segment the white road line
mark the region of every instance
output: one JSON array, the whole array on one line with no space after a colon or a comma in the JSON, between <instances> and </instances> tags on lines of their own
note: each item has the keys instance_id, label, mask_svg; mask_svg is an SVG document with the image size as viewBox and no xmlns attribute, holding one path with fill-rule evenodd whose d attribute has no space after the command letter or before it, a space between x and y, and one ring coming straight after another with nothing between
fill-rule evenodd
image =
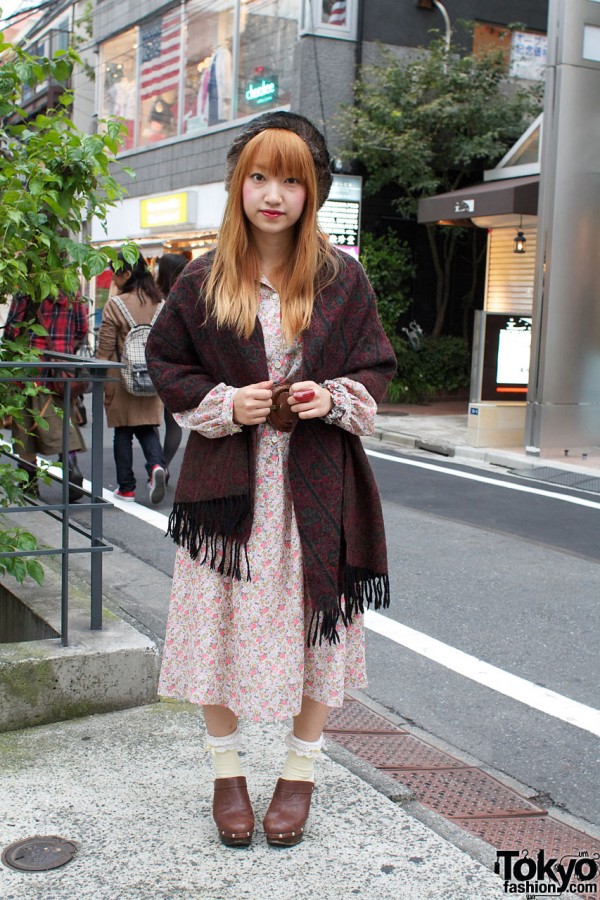
<instances>
[{"instance_id":1,"label":"white road line","mask_svg":"<svg viewBox=\"0 0 600 900\"><path fill-rule=\"evenodd\" d=\"M367 611L365 615L365 626L370 630L459 674L521 703L600 737L600 711L516 676L379 613ZM525 486L516 486L509 483L416 461L407 460L374 451L367 450L368 454L376 457L487 483L562 500L577 502L582 505L600 509L600 504ZM111 490L103 489L103 498L124 512L141 520L166 533L168 524L168 516L137 503L117 500ZM53 475L62 476L62 469L52 466ZM85 490L91 491L91 483L87 479L82 483Z\"/></svg>"},{"instance_id":2,"label":"white road line","mask_svg":"<svg viewBox=\"0 0 600 900\"><path fill-rule=\"evenodd\" d=\"M113 490L103 489L103 499L111 503L117 508L160 530L166 535L168 524L168 517L157 510L151 509L136 502L124 501L115 498ZM84 480L83 485L85 489L91 490L91 482Z\"/></svg>"},{"instance_id":3,"label":"white road line","mask_svg":"<svg viewBox=\"0 0 600 900\"><path fill-rule=\"evenodd\" d=\"M153 509L144 506L134 501L123 501L115 498L113 491L103 487L102 496L104 500L111 503L117 508L160 530L166 535L168 524L168 516ZM49 473L62 481L62 476L63 472L62 467L55 464L51 464L48 460L38 457L38 464L43 463L46 465ZM91 493L91 481L84 479L81 486L87 491Z\"/></svg>"},{"instance_id":4,"label":"white road line","mask_svg":"<svg viewBox=\"0 0 600 900\"><path fill-rule=\"evenodd\" d=\"M373 457L401 464L415 467L503 488L509 490L519 491L595 509L600 509L600 502L574 496L554 492L521 484L504 481L429 463L394 456L365 448L367 454Z\"/></svg>"},{"instance_id":5,"label":"white road line","mask_svg":"<svg viewBox=\"0 0 600 900\"><path fill-rule=\"evenodd\" d=\"M374 611L366 611L365 616L365 626L372 631L389 639L461 675L528 706L600 737L600 711L509 673L427 635Z\"/></svg>"},{"instance_id":6,"label":"white road line","mask_svg":"<svg viewBox=\"0 0 600 900\"><path fill-rule=\"evenodd\" d=\"M367 611L365 615L365 627L467 678L515 700L600 737L600 715L599 711L507 672L374 611ZM125 512L167 533L168 516L134 502L124 502L115 499L112 491L104 490L103 497ZM84 486L89 489L89 483L84 481Z\"/></svg>"}]
</instances>

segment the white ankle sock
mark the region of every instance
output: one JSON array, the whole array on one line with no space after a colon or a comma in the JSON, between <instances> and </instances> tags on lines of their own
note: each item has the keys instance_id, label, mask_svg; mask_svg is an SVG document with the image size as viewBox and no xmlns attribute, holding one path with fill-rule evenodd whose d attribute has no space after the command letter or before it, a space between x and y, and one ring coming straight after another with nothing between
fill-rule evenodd
<instances>
[{"instance_id":1,"label":"white ankle sock","mask_svg":"<svg viewBox=\"0 0 600 900\"><path fill-rule=\"evenodd\" d=\"M224 778L235 777L243 775L240 763L238 752L240 745L240 735L237 728L232 734L224 736L214 736L207 733L206 738L206 745L211 754L215 774L215 778Z\"/></svg>"},{"instance_id":2,"label":"white ankle sock","mask_svg":"<svg viewBox=\"0 0 600 900\"><path fill-rule=\"evenodd\" d=\"M314 766L316 757L320 754L323 741L322 735L316 742L307 742L296 737L293 732L289 732L286 736L285 740L288 750L281 778L285 780L314 781Z\"/></svg>"}]
</instances>

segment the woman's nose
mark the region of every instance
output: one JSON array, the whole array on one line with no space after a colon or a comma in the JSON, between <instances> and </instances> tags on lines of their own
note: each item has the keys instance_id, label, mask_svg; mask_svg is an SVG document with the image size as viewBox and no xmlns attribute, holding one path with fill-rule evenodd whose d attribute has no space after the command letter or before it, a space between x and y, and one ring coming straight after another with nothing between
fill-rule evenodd
<instances>
[{"instance_id":1,"label":"woman's nose","mask_svg":"<svg viewBox=\"0 0 600 900\"><path fill-rule=\"evenodd\" d=\"M278 182L274 180L271 180L266 183L266 190L265 192L267 201L271 203L279 203L282 198L282 194L281 189Z\"/></svg>"}]
</instances>

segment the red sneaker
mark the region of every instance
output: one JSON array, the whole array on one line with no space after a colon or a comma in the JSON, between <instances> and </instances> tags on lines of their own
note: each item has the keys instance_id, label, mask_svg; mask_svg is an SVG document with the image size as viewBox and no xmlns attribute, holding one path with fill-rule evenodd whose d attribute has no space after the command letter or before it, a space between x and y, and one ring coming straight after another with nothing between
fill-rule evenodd
<instances>
[{"instance_id":1,"label":"red sneaker","mask_svg":"<svg viewBox=\"0 0 600 900\"><path fill-rule=\"evenodd\" d=\"M123 491L119 488L114 491L114 497L119 500L129 502L135 502L135 491Z\"/></svg>"},{"instance_id":2,"label":"red sneaker","mask_svg":"<svg viewBox=\"0 0 600 900\"><path fill-rule=\"evenodd\" d=\"M166 473L164 468L159 465L155 465L152 469L149 481L149 490L150 500L152 504L157 504L161 502L165 496L166 486Z\"/></svg>"}]
</instances>

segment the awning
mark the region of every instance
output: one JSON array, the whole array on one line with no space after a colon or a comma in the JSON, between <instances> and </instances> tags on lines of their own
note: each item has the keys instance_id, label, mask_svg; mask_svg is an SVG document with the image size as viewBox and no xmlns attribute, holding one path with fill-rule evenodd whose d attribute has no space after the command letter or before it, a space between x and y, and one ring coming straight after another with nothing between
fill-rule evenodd
<instances>
[{"instance_id":1,"label":"awning","mask_svg":"<svg viewBox=\"0 0 600 900\"><path fill-rule=\"evenodd\" d=\"M522 215L537 215L538 203L539 175L525 177L497 180L420 200L418 206L418 222L422 224L436 223L445 224L469 224L468 220L478 217L513 214Z\"/></svg>"}]
</instances>

